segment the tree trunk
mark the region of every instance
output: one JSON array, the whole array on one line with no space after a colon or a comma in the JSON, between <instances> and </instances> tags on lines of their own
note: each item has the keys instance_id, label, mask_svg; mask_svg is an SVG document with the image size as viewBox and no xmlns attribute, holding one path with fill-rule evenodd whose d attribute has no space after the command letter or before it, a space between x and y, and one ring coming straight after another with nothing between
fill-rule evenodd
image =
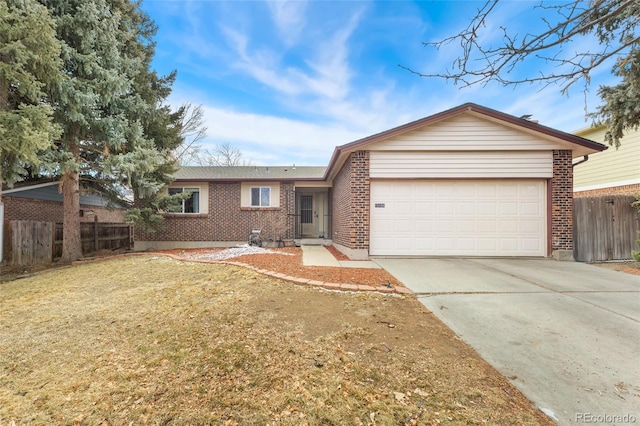
<instances>
[{"instance_id":1,"label":"tree trunk","mask_svg":"<svg viewBox=\"0 0 640 426\"><path fill-rule=\"evenodd\" d=\"M82 253L80 229L80 222L79 175L77 171L65 173L62 180L63 190L63 208L64 212L63 229L63 246L61 262L70 262L78 259L82 257Z\"/></svg>"},{"instance_id":2,"label":"tree trunk","mask_svg":"<svg viewBox=\"0 0 640 426\"><path fill-rule=\"evenodd\" d=\"M65 172L62 179L63 199L63 246L61 262L70 262L78 259L82 257L81 235L80 222L80 195L79 172L76 170ZM69 136L69 150L77 160L79 156L79 146L72 140L73 136Z\"/></svg>"}]
</instances>

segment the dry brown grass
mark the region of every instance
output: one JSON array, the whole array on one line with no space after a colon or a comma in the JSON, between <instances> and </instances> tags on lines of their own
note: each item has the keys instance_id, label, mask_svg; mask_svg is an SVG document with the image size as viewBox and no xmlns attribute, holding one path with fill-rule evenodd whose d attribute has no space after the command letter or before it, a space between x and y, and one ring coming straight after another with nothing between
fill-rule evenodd
<instances>
[{"instance_id":1,"label":"dry brown grass","mask_svg":"<svg viewBox=\"0 0 640 426\"><path fill-rule=\"evenodd\" d=\"M239 267L182 262L159 256L136 256L44 272L36 276L0 284L0 424L215 424L238 425L269 424L285 425L436 424L553 424L412 297L327 292L275 280Z\"/></svg>"}]
</instances>

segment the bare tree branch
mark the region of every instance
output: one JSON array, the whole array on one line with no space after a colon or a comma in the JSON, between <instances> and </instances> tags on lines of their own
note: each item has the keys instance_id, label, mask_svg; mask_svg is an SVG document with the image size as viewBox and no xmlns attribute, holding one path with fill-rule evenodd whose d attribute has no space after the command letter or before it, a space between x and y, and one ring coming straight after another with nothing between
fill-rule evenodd
<instances>
[{"instance_id":1,"label":"bare tree branch","mask_svg":"<svg viewBox=\"0 0 640 426\"><path fill-rule=\"evenodd\" d=\"M207 128L204 124L204 112L201 105L195 106L190 103L185 103L179 109L183 118L180 135L184 140L181 146L174 151L173 155L177 162L183 165L189 163L197 154L201 149L198 142L203 139L206 135Z\"/></svg>"},{"instance_id":2,"label":"bare tree branch","mask_svg":"<svg viewBox=\"0 0 640 426\"><path fill-rule=\"evenodd\" d=\"M423 73L405 66L400 67L423 77L436 77L451 80L456 84L461 83L463 87L479 84L485 85L492 80L504 85L516 85L535 82L562 83L561 90L564 94L576 81L584 79L588 85L591 72L609 59L629 55L632 48L640 43L640 36L636 35L638 18L638 0L609 0L586 2L578 0L548 5L541 2L539 8L552 10L561 18L559 22L553 24L546 20L547 30L537 35L527 34L523 36L509 33L506 27L501 27L503 42L497 47L486 47L481 44L482 29L486 27L487 20L498 4L499 0L487 0L474 17L468 26L457 34L439 41L423 43L427 47L434 47L438 50L454 42L460 43L461 54L445 72ZM562 56L556 49L564 46L578 36L596 35L601 43L597 52L581 52L567 58ZM556 65L553 71L519 78L514 76L513 70L531 56Z\"/></svg>"},{"instance_id":3,"label":"bare tree branch","mask_svg":"<svg viewBox=\"0 0 640 426\"><path fill-rule=\"evenodd\" d=\"M249 166L253 165L251 160L245 160L240 149L228 143L224 143L216 146L212 151L206 150L202 150L193 162L201 166Z\"/></svg>"}]
</instances>

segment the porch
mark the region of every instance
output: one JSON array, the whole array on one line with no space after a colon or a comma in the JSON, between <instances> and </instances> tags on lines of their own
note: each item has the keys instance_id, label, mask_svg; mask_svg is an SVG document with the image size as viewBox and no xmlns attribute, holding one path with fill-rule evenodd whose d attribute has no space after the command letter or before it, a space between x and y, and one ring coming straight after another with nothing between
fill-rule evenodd
<instances>
[{"instance_id":1,"label":"porch","mask_svg":"<svg viewBox=\"0 0 640 426\"><path fill-rule=\"evenodd\" d=\"M295 230L294 234L297 245L331 245L331 205L330 188L324 187L296 187L295 192Z\"/></svg>"}]
</instances>

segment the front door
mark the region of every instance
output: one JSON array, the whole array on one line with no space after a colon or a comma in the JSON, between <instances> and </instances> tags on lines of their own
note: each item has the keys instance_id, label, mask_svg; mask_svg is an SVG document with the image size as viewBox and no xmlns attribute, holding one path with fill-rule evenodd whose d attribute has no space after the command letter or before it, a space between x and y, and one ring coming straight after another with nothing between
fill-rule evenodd
<instances>
[{"instance_id":1,"label":"front door","mask_svg":"<svg viewBox=\"0 0 640 426\"><path fill-rule=\"evenodd\" d=\"M315 236L316 232L316 226L314 206L314 195L302 195L300 199L300 210L301 230L302 236L309 237Z\"/></svg>"}]
</instances>

